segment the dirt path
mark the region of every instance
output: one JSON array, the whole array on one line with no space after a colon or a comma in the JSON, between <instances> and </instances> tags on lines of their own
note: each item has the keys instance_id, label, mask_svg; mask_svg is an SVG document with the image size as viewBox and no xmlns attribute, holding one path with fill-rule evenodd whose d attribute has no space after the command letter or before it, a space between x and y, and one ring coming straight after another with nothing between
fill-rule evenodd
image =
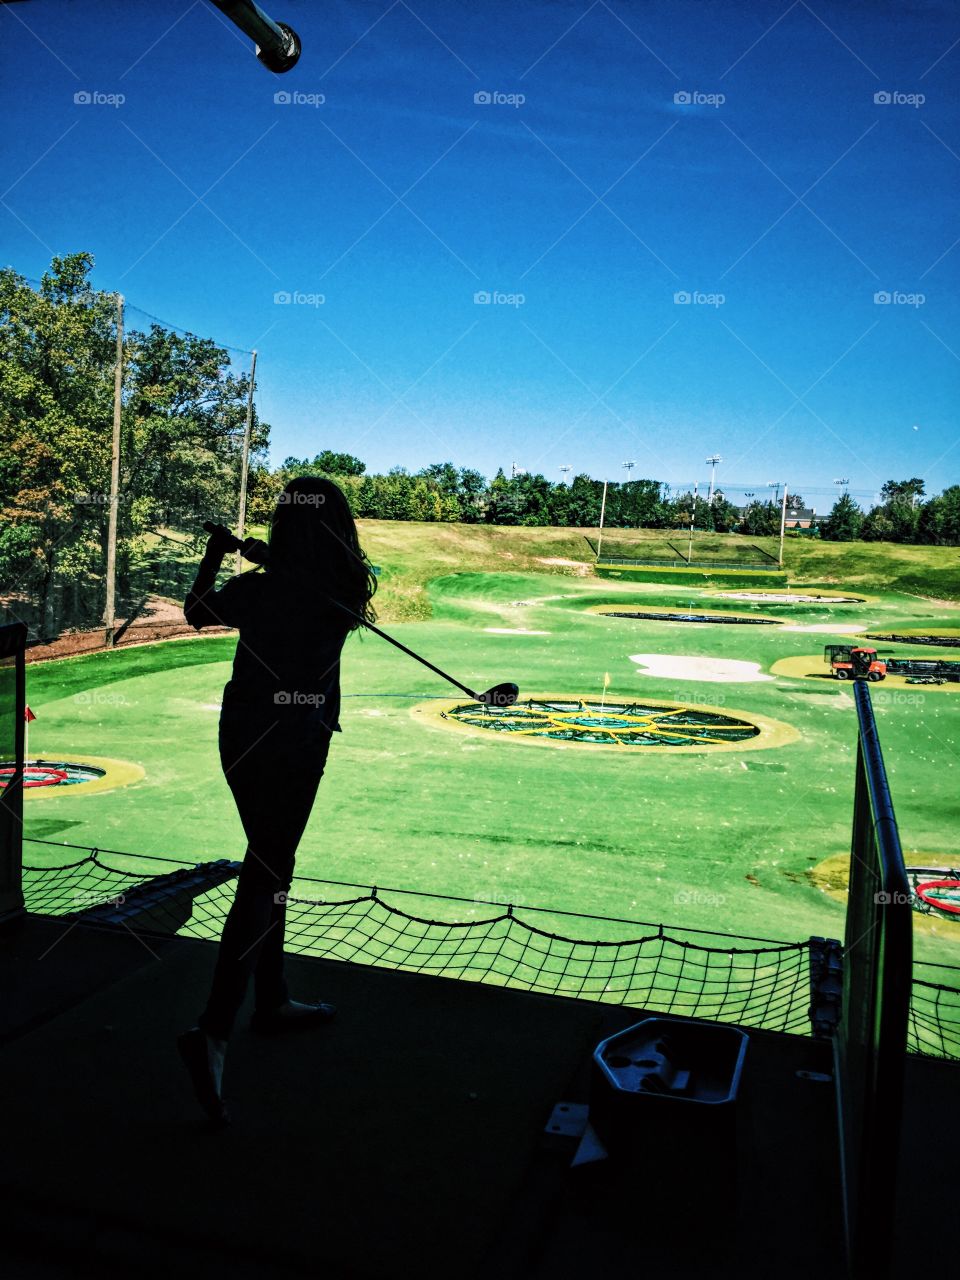
<instances>
[{"instance_id":1,"label":"dirt path","mask_svg":"<svg viewBox=\"0 0 960 1280\"><path fill-rule=\"evenodd\" d=\"M119 649L171 639L198 635L195 629L186 623L181 605L166 599L156 597L150 599L142 613L111 648ZM26 660L30 663L70 657L106 650L104 628L100 627L92 630L67 632L47 643L31 645L26 652ZM230 628L204 628L204 635L228 634Z\"/></svg>"}]
</instances>

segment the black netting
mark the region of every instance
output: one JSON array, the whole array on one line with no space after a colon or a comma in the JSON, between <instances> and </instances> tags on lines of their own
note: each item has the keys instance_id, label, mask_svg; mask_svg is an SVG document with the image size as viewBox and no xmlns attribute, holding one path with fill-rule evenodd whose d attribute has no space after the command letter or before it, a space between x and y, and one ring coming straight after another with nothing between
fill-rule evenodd
<instances>
[{"instance_id":1,"label":"black netting","mask_svg":"<svg viewBox=\"0 0 960 1280\"><path fill-rule=\"evenodd\" d=\"M392 890L381 890L297 877L287 898L286 948L293 953L520 988L533 992L606 1002L777 1031L810 1034L811 976L815 940L786 943L631 922ZM38 914L110 922L202 939L218 939L232 901L237 863L191 863L86 849L82 858L64 865L24 867L24 889L28 910ZM908 1047L911 1052L960 1060L960 968L915 964ZM571 922L594 938L571 938ZM478 918L443 919L439 916L467 914ZM566 931L545 927L555 922Z\"/></svg>"}]
</instances>

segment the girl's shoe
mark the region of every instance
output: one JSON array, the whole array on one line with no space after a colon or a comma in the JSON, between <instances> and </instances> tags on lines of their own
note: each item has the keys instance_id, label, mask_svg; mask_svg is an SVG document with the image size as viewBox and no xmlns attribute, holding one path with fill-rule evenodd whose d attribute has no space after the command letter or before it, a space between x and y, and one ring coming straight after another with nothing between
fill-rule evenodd
<instances>
[{"instance_id":1,"label":"girl's shoe","mask_svg":"<svg viewBox=\"0 0 960 1280\"><path fill-rule=\"evenodd\" d=\"M210 1037L199 1027L194 1027L179 1036L177 1042L179 1052L189 1074L196 1098L210 1119L219 1127L229 1123L229 1116L220 1092L220 1085L223 1063L223 1052L215 1049Z\"/></svg>"},{"instance_id":2,"label":"girl's shoe","mask_svg":"<svg viewBox=\"0 0 960 1280\"><path fill-rule=\"evenodd\" d=\"M251 1022L251 1029L259 1034L272 1035L316 1027L332 1020L336 1013L336 1006L327 1002L321 1002L306 1004L294 1001L288 1001L278 1009L267 1012L255 1012Z\"/></svg>"}]
</instances>

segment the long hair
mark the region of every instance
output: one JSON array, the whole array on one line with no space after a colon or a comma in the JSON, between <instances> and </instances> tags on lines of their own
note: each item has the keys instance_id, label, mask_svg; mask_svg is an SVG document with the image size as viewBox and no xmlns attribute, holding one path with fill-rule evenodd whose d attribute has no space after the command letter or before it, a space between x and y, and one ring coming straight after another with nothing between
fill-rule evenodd
<instances>
[{"instance_id":1,"label":"long hair","mask_svg":"<svg viewBox=\"0 0 960 1280\"><path fill-rule=\"evenodd\" d=\"M369 561L360 545L355 522L345 495L337 485L326 478L299 477L289 481L279 498L272 520L269 542L269 569L295 581L302 589L312 588L340 602L365 621L372 622L376 616L371 601L377 587L377 580ZM349 627L354 631L360 624L359 619Z\"/></svg>"}]
</instances>

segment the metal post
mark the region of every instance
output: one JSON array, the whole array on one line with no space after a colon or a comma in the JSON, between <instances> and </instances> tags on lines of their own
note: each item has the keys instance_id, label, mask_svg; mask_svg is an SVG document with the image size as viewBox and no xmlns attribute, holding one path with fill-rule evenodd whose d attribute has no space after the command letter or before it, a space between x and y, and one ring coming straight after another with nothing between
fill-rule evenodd
<instances>
[{"instance_id":1,"label":"metal post","mask_svg":"<svg viewBox=\"0 0 960 1280\"><path fill-rule=\"evenodd\" d=\"M113 642L115 623L116 572L116 553L118 514L123 364L123 297L118 293L116 297L117 314L116 325L117 330L115 365L112 446L106 561L106 595L103 619L105 627L105 643L108 648Z\"/></svg>"},{"instance_id":2,"label":"metal post","mask_svg":"<svg viewBox=\"0 0 960 1280\"><path fill-rule=\"evenodd\" d=\"M275 21L267 15L251 0L213 0L214 5L255 42L257 59L271 71L279 74L290 70L298 61L301 51L301 43L297 33L284 23Z\"/></svg>"},{"instance_id":3,"label":"metal post","mask_svg":"<svg viewBox=\"0 0 960 1280\"><path fill-rule=\"evenodd\" d=\"M713 502L715 489L715 476L717 464L723 461L721 455L713 455L706 459L707 464L711 466L711 475L707 500L710 505Z\"/></svg>"},{"instance_id":4,"label":"metal post","mask_svg":"<svg viewBox=\"0 0 960 1280\"><path fill-rule=\"evenodd\" d=\"M692 560L692 544L695 520L695 514L698 496L698 480L695 484L691 516L691 521L689 535L688 558L688 565Z\"/></svg>"},{"instance_id":5,"label":"metal post","mask_svg":"<svg viewBox=\"0 0 960 1280\"><path fill-rule=\"evenodd\" d=\"M251 352L251 365L242 453L238 519L238 536L241 542L245 539L245 528L248 473L249 452L253 415L257 351ZM236 561L236 572L240 574L242 567L242 553L238 551Z\"/></svg>"},{"instance_id":6,"label":"metal post","mask_svg":"<svg viewBox=\"0 0 960 1280\"><path fill-rule=\"evenodd\" d=\"M779 567L782 571L783 565L783 553L785 530L786 509L788 493L788 485L785 483L782 503L779 547Z\"/></svg>"},{"instance_id":7,"label":"metal post","mask_svg":"<svg viewBox=\"0 0 960 1280\"><path fill-rule=\"evenodd\" d=\"M604 483L598 536L597 553L597 562L600 558L605 507L607 494L607 482L605 479Z\"/></svg>"}]
</instances>

